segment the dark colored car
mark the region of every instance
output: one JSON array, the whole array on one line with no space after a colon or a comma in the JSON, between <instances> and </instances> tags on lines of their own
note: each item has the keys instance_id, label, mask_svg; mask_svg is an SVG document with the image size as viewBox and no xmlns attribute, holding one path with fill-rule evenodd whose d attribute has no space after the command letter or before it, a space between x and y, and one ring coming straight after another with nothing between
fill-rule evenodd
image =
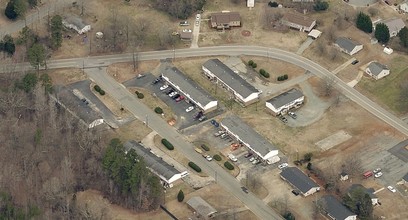
<instances>
[{"instance_id":1,"label":"dark colored car","mask_svg":"<svg viewBox=\"0 0 408 220\"><path fill-rule=\"evenodd\" d=\"M207 118L207 117L203 115L204 116L202 116L198 119L200 122L206 120Z\"/></svg>"},{"instance_id":2,"label":"dark colored car","mask_svg":"<svg viewBox=\"0 0 408 220\"><path fill-rule=\"evenodd\" d=\"M246 158L248 158L254 154L250 152L249 152L243 156Z\"/></svg>"},{"instance_id":3,"label":"dark colored car","mask_svg":"<svg viewBox=\"0 0 408 220\"><path fill-rule=\"evenodd\" d=\"M175 91L172 89L169 90L165 92L167 93L164 94L168 95L173 92Z\"/></svg>"},{"instance_id":4,"label":"dark colored car","mask_svg":"<svg viewBox=\"0 0 408 220\"><path fill-rule=\"evenodd\" d=\"M181 96L180 94L177 94L173 96L173 97L171 98L175 100Z\"/></svg>"},{"instance_id":5,"label":"dark colored car","mask_svg":"<svg viewBox=\"0 0 408 220\"><path fill-rule=\"evenodd\" d=\"M358 60L354 60L351 64L354 65L360 62Z\"/></svg>"},{"instance_id":6,"label":"dark colored car","mask_svg":"<svg viewBox=\"0 0 408 220\"><path fill-rule=\"evenodd\" d=\"M248 193L249 192L247 188L243 186L240 188L246 193Z\"/></svg>"},{"instance_id":7,"label":"dark colored car","mask_svg":"<svg viewBox=\"0 0 408 220\"><path fill-rule=\"evenodd\" d=\"M209 122L212 122L210 123L216 127L219 127L219 123L215 120L213 119Z\"/></svg>"},{"instance_id":8,"label":"dark colored car","mask_svg":"<svg viewBox=\"0 0 408 220\"><path fill-rule=\"evenodd\" d=\"M297 190L292 190L292 193L296 196L297 196L301 193Z\"/></svg>"},{"instance_id":9,"label":"dark colored car","mask_svg":"<svg viewBox=\"0 0 408 220\"><path fill-rule=\"evenodd\" d=\"M158 83L160 80L158 77L157 79L155 79L152 83L153 85Z\"/></svg>"}]
</instances>

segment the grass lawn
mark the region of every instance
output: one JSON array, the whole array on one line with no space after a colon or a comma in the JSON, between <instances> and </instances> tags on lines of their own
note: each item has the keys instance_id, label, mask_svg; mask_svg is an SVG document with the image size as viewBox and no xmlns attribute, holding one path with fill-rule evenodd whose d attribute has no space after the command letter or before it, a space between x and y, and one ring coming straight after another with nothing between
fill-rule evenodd
<instances>
[{"instance_id":1,"label":"grass lawn","mask_svg":"<svg viewBox=\"0 0 408 220\"><path fill-rule=\"evenodd\" d=\"M407 80L408 69L407 62L408 64L408 59L404 57L397 57L391 61L390 65L390 75L377 81L371 78L365 76L358 84L358 89L367 95L372 99L378 103L386 106L387 108L400 115L406 113L406 109L399 105L400 93L400 85Z\"/></svg>"}]
</instances>

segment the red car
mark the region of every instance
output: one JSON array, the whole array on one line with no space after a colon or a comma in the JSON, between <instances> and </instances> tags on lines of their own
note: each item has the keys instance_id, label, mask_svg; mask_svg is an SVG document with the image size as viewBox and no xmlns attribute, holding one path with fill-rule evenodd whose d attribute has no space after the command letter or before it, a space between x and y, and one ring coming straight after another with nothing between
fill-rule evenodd
<instances>
[{"instance_id":1,"label":"red car","mask_svg":"<svg viewBox=\"0 0 408 220\"><path fill-rule=\"evenodd\" d=\"M183 96L179 96L176 100L176 102L179 102L185 99L185 97Z\"/></svg>"}]
</instances>

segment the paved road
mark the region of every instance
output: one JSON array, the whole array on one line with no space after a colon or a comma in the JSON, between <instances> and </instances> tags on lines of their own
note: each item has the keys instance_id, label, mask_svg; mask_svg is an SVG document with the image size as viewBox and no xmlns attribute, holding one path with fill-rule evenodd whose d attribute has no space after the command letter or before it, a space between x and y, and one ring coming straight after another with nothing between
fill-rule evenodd
<instances>
[{"instance_id":1,"label":"paved road","mask_svg":"<svg viewBox=\"0 0 408 220\"><path fill-rule=\"evenodd\" d=\"M221 167L215 163L206 161L203 157L194 151L194 146L185 139L183 135L179 134L175 129L170 126L160 117L142 103L121 84L111 77L106 72L106 68L93 68L86 70L88 76L105 90L109 94L115 99L119 101L122 105L142 121L146 121L148 126L167 139L181 152L190 160L193 161L202 168L205 172L214 177L217 182L241 201L257 216L262 220L277 219L282 219L282 217L275 212L263 202L251 193L247 194L242 191L240 183L235 178L229 174Z\"/></svg>"},{"instance_id":2,"label":"paved road","mask_svg":"<svg viewBox=\"0 0 408 220\"><path fill-rule=\"evenodd\" d=\"M28 11L27 13L28 13L25 17L25 19L20 19L9 24L5 26L1 27L0 36L1 40L5 34L11 34L19 32L23 27L28 26L47 16L48 14L52 15L55 12L61 10L65 7L72 4L75 0L54 0L53 3L44 4L43 6L37 7L37 9Z\"/></svg>"},{"instance_id":3,"label":"paved road","mask_svg":"<svg viewBox=\"0 0 408 220\"><path fill-rule=\"evenodd\" d=\"M408 136L408 127L404 122L375 103L363 95L353 88L351 88L344 82L334 75L329 71L318 64L294 53L278 49L272 48L253 46L217 46L213 47L209 47L182 49L176 50L175 55L176 59L180 59L184 57L212 56L217 55L235 56L242 55L259 56L272 58L285 61L301 67L322 78L329 77L335 79L337 88L341 90L345 96L358 104L365 109L404 134ZM53 68L76 67L81 68L84 64L85 68L106 66L112 63L121 62L128 62L132 60L132 53L122 54L98 56L86 58L76 58L56 60L50 60L48 63L48 68ZM144 52L139 55L140 60L155 60L159 59L172 58L174 54L173 50L158 51ZM22 63L17 65L4 65L0 72L5 72L11 69L18 71L27 70L33 68L27 63Z\"/></svg>"}]
</instances>

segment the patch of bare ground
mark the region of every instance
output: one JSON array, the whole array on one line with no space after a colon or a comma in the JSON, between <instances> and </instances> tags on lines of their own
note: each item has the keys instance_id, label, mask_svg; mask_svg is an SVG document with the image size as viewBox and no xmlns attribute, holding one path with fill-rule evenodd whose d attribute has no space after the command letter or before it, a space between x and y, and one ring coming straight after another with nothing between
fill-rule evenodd
<instances>
[{"instance_id":1,"label":"patch of bare ground","mask_svg":"<svg viewBox=\"0 0 408 220\"><path fill-rule=\"evenodd\" d=\"M149 90L142 88L130 88L128 89L131 93L136 95L136 90L144 95L144 98L139 100L151 109L153 110L157 107L160 107L163 111L164 117L166 120L167 121L175 118L177 119L175 115L172 111L170 107L165 104L161 99L153 95Z\"/></svg>"},{"instance_id":2,"label":"patch of bare ground","mask_svg":"<svg viewBox=\"0 0 408 220\"><path fill-rule=\"evenodd\" d=\"M171 200L167 200L166 207L176 216L180 219L187 219L190 217L194 217L194 213L191 210L186 203L189 199L195 196L199 196L212 206L217 210L219 216L214 219L229 219L234 216L238 219L246 220L249 219L258 219L253 213L246 209L242 203L223 188L216 184L212 184L205 187L195 191L188 193L184 192L185 197L184 202L181 203L177 201L176 196ZM219 213L226 213L222 215Z\"/></svg>"},{"instance_id":3,"label":"patch of bare ground","mask_svg":"<svg viewBox=\"0 0 408 220\"><path fill-rule=\"evenodd\" d=\"M199 173L195 171L188 166L189 161L190 162L182 153L178 152L177 147L178 146L174 146L174 150L169 150L161 143L162 137L158 135L155 135L154 140L154 142L156 146L157 147L168 155L182 165L190 170L190 172L192 172L202 177L208 177L208 175L202 172Z\"/></svg>"},{"instance_id":4,"label":"patch of bare ground","mask_svg":"<svg viewBox=\"0 0 408 220\"><path fill-rule=\"evenodd\" d=\"M109 65L106 72L119 82L122 83L137 76L138 74L142 74L151 71L155 67L159 65L159 61L155 60L153 61L146 61L140 62L139 61L138 66L134 71L134 68L133 63L117 63Z\"/></svg>"},{"instance_id":5,"label":"patch of bare ground","mask_svg":"<svg viewBox=\"0 0 408 220\"><path fill-rule=\"evenodd\" d=\"M124 142L128 140L135 140L140 141L149 134L152 130L148 127L142 122L138 120L134 120L121 126L117 129L111 130L112 131L108 133L109 140L114 138L118 138Z\"/></svg>"},{"instance_id":6,"label":"patch of bare ground","mask_svg":"<svg viewBox=\"0 0 408 220\"><path fill-rule=\"evenodd\" d=\"M170 217L163 210L159 209L155 211L144 213L137 213L132 211L110 203L99 191L94 190L90 189L92 190L88 190L76 193L76 206L80 207L80 210L89 215L87 216L92 216L96 219L114 219L112 220L126 219L147 220L166 219Z\"/></svg>"},{"instance_id":7,"label":"patch of bare ground","mask_svg":"<svg viewBox=\"0 0 408 220\"><path fill-rule=\"evenodd\" d=\"M77 68L66 68L64 69L60 69L48 70L44 71L47 72L50 76L54 85L65 85L73 83L79 81L87 79L86 73L85 75L82 70Z\"/></svg>"},{"instance_id":8,"label":"patch of bare ground","mask_svg":"<svg viewBox=\"0 0 408 220\"><path fill-rule=\"evenodd\" d=\"M274 59L258 57L241 56L242 61L247 64L249 60L253 60L257 65L256 71L259 72L260 68L265 70L270 74L270 78L266 78L262 77L262 79L271 82L276 83L280 83L280 81L277 81L277 77L286 74L288 75L289 79L291 79L304 74L305 70L304 69L292 64L278 60Z\"/></svg>"}]
</instances>

